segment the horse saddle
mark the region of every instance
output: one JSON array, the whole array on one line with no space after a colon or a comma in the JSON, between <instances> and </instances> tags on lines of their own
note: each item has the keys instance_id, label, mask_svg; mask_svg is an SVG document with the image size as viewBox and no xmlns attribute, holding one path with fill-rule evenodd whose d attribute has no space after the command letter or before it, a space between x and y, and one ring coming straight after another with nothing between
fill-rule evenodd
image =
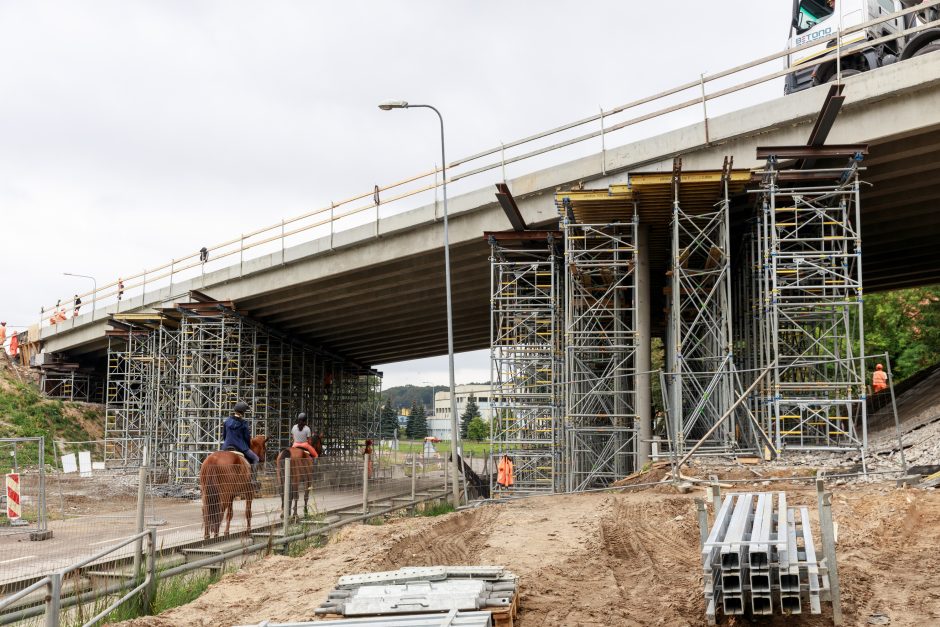
<instances>
[{"instance_id":1,"label":"horse saddle","mask_svg":"<svg viewBox=\"0 0 940 627\"><path fill-rule=\"evenodd\" d=\"M230 447L225 447L227 448L221 449L226 452L231 452L236 454L244 458L244 454L240 451L234 448Z\"/></svg>"}]
</instances>

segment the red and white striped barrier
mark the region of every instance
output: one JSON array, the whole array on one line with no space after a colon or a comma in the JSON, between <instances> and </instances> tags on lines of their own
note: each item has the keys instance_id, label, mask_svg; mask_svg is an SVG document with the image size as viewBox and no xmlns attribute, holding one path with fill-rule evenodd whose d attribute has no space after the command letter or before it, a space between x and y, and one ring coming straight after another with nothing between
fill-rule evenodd
<instances>
[{"instance_id":1,"label":"red and white striped barrier","mask_svg":"<svg viewBox=\"0 0 940 627\"><path fill-rule=\"evenodd\" d=\"M18 473L10 473L6 475L6 493L7 501L6 514L10 521L15 521L21 519L20 492L20 477Z\"/></svg>"}]
</instances>

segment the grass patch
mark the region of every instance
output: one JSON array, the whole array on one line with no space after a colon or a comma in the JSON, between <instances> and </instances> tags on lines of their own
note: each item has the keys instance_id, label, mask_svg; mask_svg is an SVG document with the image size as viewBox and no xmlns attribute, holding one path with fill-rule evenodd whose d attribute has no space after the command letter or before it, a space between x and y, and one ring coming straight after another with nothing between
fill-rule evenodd
<instances>
[{"instance_id":1,"label":"grass patch","mask_svg":"<svg viewBox=\"0 0 940 627\"><path fill-rule=\"evenodd\" d=\"M0 437L8 438L45 436L45 463L54 464L53 440L72 442L85 441L93 439L78 420L67 414L80 415L85 421L104 422L100 412L86 406L43 398L35 384L18 382L3 373L3 383L0 388ZM20 467L34 466L38 461L38 447L34 444L17 444L17 461ZM0 473L10 472L13 458L8 454L13 445L6 445L0 456Z\"/></svg>"},{"instance_id":2,"label":"grass patch","mask_svg":"<svg viewBox=\"0 0 940 627\"><path fill-rule=\"evenodd\" d=\"M320 548L326 545L328 540L325 536L321 535L313 536L306 539L292 542L288 545L285 555L289 557L302 557L310 548Z\"/></svg>"},{"instance_id":3,"label":"grass patch","mask_svg":"<svg viewBox=\"0 0 940 627\"><path fill-rule=\"evenodd\" d=\"M438 502L431 504L426 504L416 512L416 516L431 517L438 516L453 512L455 511L454 505L449 502Z\"/></svg>"}]
</instances>

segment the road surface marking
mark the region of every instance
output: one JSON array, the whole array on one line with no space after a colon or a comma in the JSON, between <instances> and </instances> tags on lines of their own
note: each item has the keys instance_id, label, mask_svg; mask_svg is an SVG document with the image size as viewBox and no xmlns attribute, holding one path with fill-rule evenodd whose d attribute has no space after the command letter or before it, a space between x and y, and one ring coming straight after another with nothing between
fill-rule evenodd
<instances>
[{"instance_id":1,"label":"road surface marking","mask_svg":"<svg viewBox=\"0 0 940 627\"><path fill-rule=\"evenodd\" d=\"M16 558L11 559L3 561L0 561L0 564L6 564L23 560L30 559L36 556L32 555L28 555L30 556L27 556Z\"/></svg>"},{"instance_id":2,"label":"road surface marking","mask_svg":"<svg viewBox=\"0 0 940 627\"><path fill-rule=\"evenodd\" d=\"M158 534L179 529L200 525L202 523L190 523L192 524L183 525L175 527L171 527L166 529L162 529L158 530ZM118 542L125 539L129 536L122 536L122 537L105 540L89 544L89 546L94 546L111 542Z\"/></svg>"}]
</instances>

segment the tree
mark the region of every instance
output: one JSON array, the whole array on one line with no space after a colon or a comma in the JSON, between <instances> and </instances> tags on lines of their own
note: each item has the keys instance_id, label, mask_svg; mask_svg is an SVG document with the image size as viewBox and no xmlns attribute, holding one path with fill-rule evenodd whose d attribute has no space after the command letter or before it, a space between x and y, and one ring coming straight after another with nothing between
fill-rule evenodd
<instances>
[{"instance_id":1,"label":"tree","mask_svg":"<svg viewBox=\"0 0 940 627\"><path fill-rule=\"evenodd\" d=\"M407 439L411 440L415 439L415 421L418 411L418 405L417 401L412 401L410 411L406 423L405 431Z\"/></svg>"},{"instance_id":2,"label":"tree","mask_svg":"<svg viewBox=\"0 0 940 627\"><path fill-rule=\"evenodd\" d=\"M383 439L393 439L398 428L397 412L392 408L391 404L387 403L381 410L380 423L380 434Z\"/></svg>"},{"instance_id":3,"label":"tree","mask_svg":"<svg viewBox=\"0 0 940 627\"><path fill-rule=\"evenodd\" d=\"M460 436L464 439L468 437L468 427L473 418L479 417L479 409L474 395L470 394L464 413L461 415L460 426Z\"/></svg>"},{"instance_id":4,"label":"tree","mask_svg":"<svg viewBox=\"0 0 940 627\"><path fill-rule=\"evenodd\" d=\"M940 285L929 286L889 291L865 296L864 306L866 355L876 355L886 352L890 355L896 383L940 361ZM881 359L876 357L868 362L869 373Z\"/></svg>"},{"instance_id":5,"label":"tree","mask_svg":"<svg viewBox=\"0 0 940 627\"><path fill-rule=\"evenodd\" d=\"M428 428L424 406L420 404L412 410L413 426L412 438L414 439L423 440L428 434Z\"/></svg>"},{"instance_id":6,"label":"tree","mask_svg":"<svg viewBox=\"0 0 940 627\"><path fill-rule=\"evenodd\" d=\"M467 434L465 437L470 440L481 441L489 438L489 426L483 419L478 416L474 416L469 422L467 428Z\"/></svg>"}]
</instances>

